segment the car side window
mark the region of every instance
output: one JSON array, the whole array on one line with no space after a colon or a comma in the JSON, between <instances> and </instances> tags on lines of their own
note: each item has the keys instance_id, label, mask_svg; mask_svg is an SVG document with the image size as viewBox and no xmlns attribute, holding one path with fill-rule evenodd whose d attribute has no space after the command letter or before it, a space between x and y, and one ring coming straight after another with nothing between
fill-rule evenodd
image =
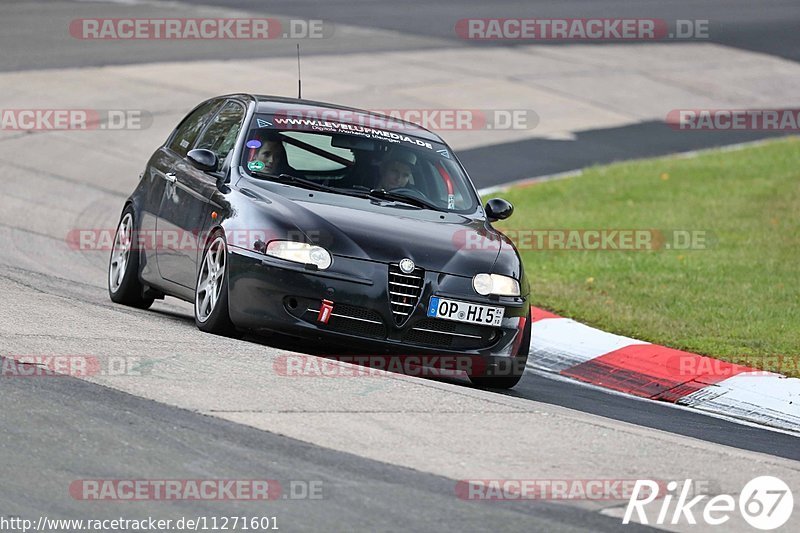
<instances>
[{"instance_id":1,"label":"car side window","mask_svg":"<svg viewBox=\"0 0 800 533\"><path fill-rule=\"evenodd\" d=\"M219 112L201 135L195 146L196 149L209 149L217 155L221 166L231 151L234 145L244 119L245 114L245 110L243 106L234 102L228 102Z\"/></svg>"},{"instance_id":2,"label":"car side window","mask_svg":"<svg viewBox=\"0 0 800 533\"><path fill-rule=\"evenodd\" d=\"M193 145L199 133L210 119L221 104L217 99L203 104L184 119L178 127L168 147L173 151L182 157L186 155Z\"/></svg>"}]
</instances>

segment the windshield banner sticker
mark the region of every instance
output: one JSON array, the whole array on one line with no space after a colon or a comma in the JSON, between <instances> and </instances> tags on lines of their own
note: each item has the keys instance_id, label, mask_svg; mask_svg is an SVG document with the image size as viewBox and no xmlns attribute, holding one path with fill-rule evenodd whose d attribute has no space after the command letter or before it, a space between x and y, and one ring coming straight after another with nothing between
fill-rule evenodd
<instances>
[{"instance_id":1,"label":"windshield banner sticker","mask_svg":"<svg viewBox=\"0 0 800 533\"><path fill-rule=\"evenodd\" d=\"M369 127L331 121L311 119L282 117L274 116L273 119L274 123L279 126L297 129L308 129L313 131L341 133L365 137L371 139L397 143L405 143L433 150L433 145L429 142L397 133ZM260 124L267 122L261 119L257 119L259 127L265 127Z\"/></svg>"}]
</instances>

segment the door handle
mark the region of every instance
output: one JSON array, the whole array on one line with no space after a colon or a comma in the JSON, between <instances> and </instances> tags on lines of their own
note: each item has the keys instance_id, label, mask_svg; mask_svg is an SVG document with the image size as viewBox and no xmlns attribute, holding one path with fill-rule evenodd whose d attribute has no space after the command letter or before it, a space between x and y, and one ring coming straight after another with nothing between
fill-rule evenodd
<instances>
[{"instance_id":1,"label":"door handle","mask_svg":"<svg viewBox=\"0 0 800 533\"><path fill-rule=\"evenodd\" d=\"M174 184L175 182L176 184L177 179L176 175L174 173L170 172L165 174L165 179L169 182Z\"/></svg>"}]
</instances>

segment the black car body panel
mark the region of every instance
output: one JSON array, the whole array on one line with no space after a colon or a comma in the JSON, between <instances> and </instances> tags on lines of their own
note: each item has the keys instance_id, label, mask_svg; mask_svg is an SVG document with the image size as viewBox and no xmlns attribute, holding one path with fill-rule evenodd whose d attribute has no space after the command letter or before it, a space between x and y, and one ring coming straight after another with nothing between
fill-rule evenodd
<instances>
[{"instance_id":1,"label":"black car body panel","mask_svg":"<svg viewBox=\"0 0 800 533\"><path fill-rule=\"evenodd\" d=\"M324 108L352 112L355 116L370 117L371 113L327 104L274 97L229 95L202 103L176 129L186 128L188 118L208 108L211 117L232 103L241 106L242 124L231 152L218 172L204 172L194 167L184 153L193 147L176 145L176 132L150 158L138 186L128 200L136 212L137 229L160 236L177 233L181 242L160 242L140 253L140 279L149 289L193 302L200 259L209 236L215 231L224 231L228 245L228 295L230 318L238 328L322 339L369 353L445 353L481 355L488 361L527 354L528 346L521 346L520 339L530 327L529 285L519 256L511 241L491 226L478 200L472 213L420 209L403 203L315 190L270 180L255 179L240 165L248 126L255 113ZM432 295L505 308L505 315L499 328L429 318L425 312ZM389 285L390 273L404 257L413 261L424 283L410 313L401 320L393 315ZM325 271L263 254L263 244L275 239L307 242L330 250L334 263ZM505 275L519 281L520 296L480 296L472 287L472 277L480 272ZM407 123L407 134L445 146L437 134ZM320 323L316 318L322 299L334 302L334 315L328 323ZM464 244L469 240L482 243L476 250ZM195 239L193 246L186 246L184 239ZM207 126L200 125L198 139ZM470 181L471 192L479 199Z\"/></svg>"}]
</instances>

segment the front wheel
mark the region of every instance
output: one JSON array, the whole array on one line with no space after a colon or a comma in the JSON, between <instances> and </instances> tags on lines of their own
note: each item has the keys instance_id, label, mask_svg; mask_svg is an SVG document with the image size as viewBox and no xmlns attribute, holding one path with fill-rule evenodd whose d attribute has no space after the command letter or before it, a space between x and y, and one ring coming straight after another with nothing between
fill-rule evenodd
<instances>
[{"instance_id":1,"label":"front wheel","mask_svg":"<svg viewBox=\"0 0 800 533\"><path fill-rule=\"evenodd\" d=\"M113 302L143 309L149 308L155 300L144 296L144 288L138 276L139 252L134 243L134 234L135 228L133 207L129 205L123 212L119 225L114 238L108 269L108 290L110 298Z\"/></svg>"},{"instance_id":2,"label":"front wheel","mask_svg":"<svg viewBox=\"0 0 800 533\"><path fill-rule=\"evenodd\" d=\"M528 357L526 353L523 355L518 355L509 359L507 368L502 368L495 370L496 375L478 376L468 376L473 385L481 388L500 389L510 389L517 385L523 376Z\"/></svg>"},{"instance_id":3,"label":"front wheel","mask_svg":"<svg viewBox=\"0 0 800 533\"><path fill-rule=\"evenodd\" d=\"M236 330L230 319L228 301L227 260L227 247L223 233L215 233L211 238L203 256L197 280L195 292L194 307L195 321L198 328L203 331L220 335L231 336L236 335Z\"/></svg>"},{"instance_id":4,"label":"front wheel","mask_svg":"<svg viewBox=\"0 0 800 533\"><path fill-rule=\"evenodd\" d=\"M477 387L491 389L508 389L512 388L518 384L522 377L522 373L518 374L520 375L483 377L476 377L470 376L471 383Z\"/></svg>"},{"instance_id":5,"label":"front wheel","mask_svg":"<svg viewBox=\"0 0 800 533\"><path fill-rule=\"evenodd\" d=\"M500 389L508 389L512 388L518 384L524 374L528 358L530 346L532 325L530 312L527 317L524 332L516 355L510 359L506 368L501 368L494 371L503 375L475 376L469 376L470 381L476 386L481 388Z\"/></svg>"}]
</instances>

